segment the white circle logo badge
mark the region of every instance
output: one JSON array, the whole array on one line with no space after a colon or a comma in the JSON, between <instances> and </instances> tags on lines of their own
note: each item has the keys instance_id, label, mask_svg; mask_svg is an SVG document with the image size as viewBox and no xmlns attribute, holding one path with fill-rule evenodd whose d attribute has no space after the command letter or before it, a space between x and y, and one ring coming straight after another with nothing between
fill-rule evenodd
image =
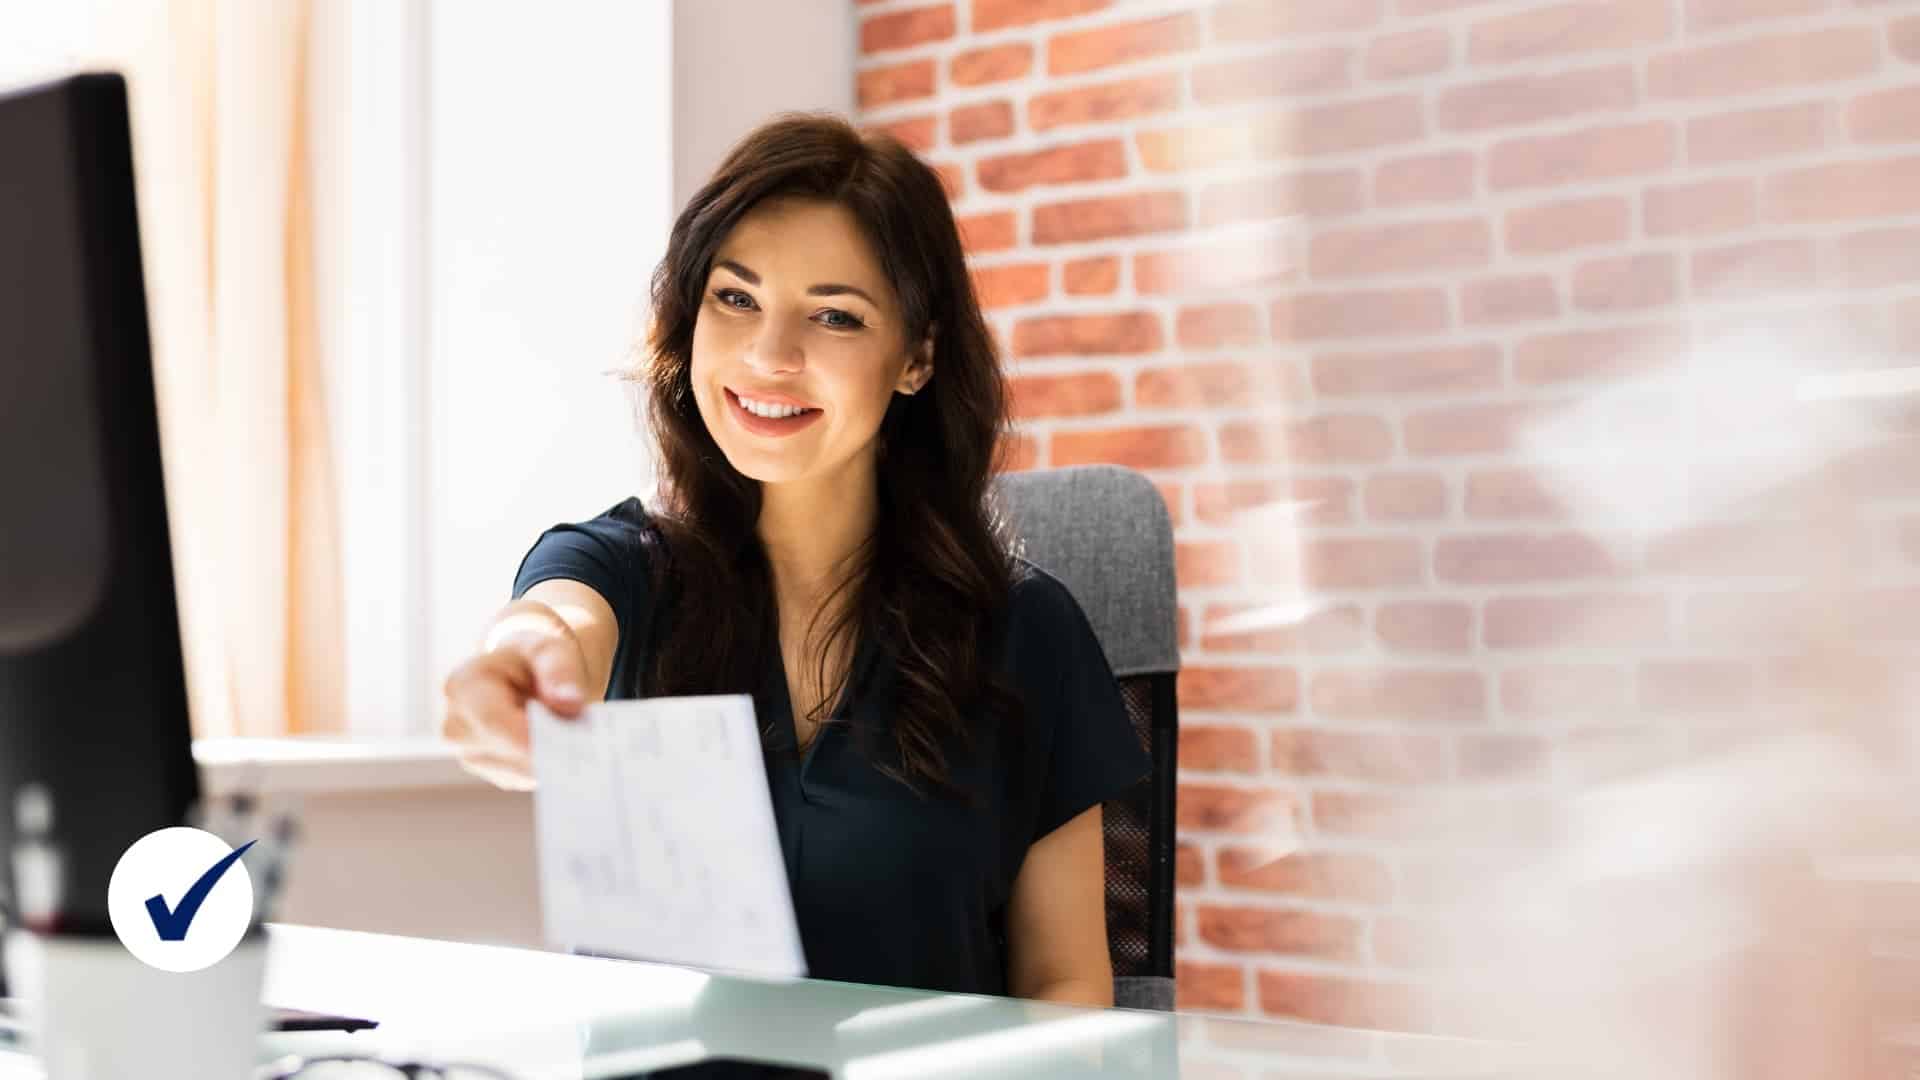
<instances>
[{"instance_id":1,"label":"white circle logo badge","mask_svg":"<svg viewBox=\"0 0 1920 1080\"><path fill-rule=\"evenodd\" d=\"M254 842L250 841L236 850L216 835L191 827L169 827L152 832L135 842L119 859L108 883L108 912L115 934L133 955L151 967L174 972L191 972L206 968L226 957L244 937L253 918L253 885L241 857Z\"/></svg>"}]
</instances>

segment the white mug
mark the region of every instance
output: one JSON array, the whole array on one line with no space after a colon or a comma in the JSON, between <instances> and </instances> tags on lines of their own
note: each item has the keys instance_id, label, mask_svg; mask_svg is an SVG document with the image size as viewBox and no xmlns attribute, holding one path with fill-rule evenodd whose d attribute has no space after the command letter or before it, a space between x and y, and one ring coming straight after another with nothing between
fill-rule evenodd
<instances>
[{"instance_id":1,"label":"white mug","mask_svg":"<svg viewBox=\"0 0 1920 1080\"><path fill-rule=\"evenodd\" d=\"M226 958L198 972L178 973L156 969L135 958L115 937L48 937L16 929L8 934L5 953L8 988L22 1009L27 1046L42 1063L47 1080L245 1080L254 1074L267 1015L261 1000L269 939L257 934L242 941Z\"/></svg>"}]
</instances>

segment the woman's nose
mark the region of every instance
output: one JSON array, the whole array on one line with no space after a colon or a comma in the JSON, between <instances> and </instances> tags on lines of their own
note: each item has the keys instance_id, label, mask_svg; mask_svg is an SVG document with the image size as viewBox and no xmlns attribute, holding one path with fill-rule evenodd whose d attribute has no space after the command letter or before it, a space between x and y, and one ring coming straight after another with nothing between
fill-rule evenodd
<instances>
[{"instance_id":1,"label":"woman's nose","mask_svg":"<svg viewBox=\"0 0 1920 1080\"><path fill-rule=\"evenodd\" d=\"M804 355L799 336L770 319L747 349L747 362L753 369L767 373L795 373L804 367Z\"/></svg>"}]
</instances>

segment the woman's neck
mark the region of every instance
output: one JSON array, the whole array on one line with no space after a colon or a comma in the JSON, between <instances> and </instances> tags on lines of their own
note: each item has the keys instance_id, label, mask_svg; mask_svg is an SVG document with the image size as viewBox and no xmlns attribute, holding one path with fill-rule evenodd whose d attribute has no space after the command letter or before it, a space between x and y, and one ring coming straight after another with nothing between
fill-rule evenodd
<instances>
[{"instance_id":1,"label":"woman's neck","mask_svg":"<svg viewBox=\"0 0 1920 1080\"><path fill-rule=\"evenodd\" d=\"M762 484L762 501L757 530L771 566L776 594L783 610L811 618L813 610L831 593L847 570L848 560L868 541L877 520L876 476L871 462L841 470L830 477L787 484Z\"/></svg>"}]
</instances>

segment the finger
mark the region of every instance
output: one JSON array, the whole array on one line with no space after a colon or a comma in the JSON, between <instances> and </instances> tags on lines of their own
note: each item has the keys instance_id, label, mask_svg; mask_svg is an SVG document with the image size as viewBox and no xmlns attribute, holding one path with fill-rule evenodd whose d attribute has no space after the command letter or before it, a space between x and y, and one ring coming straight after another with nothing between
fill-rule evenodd
<instances>
[{"instance_id":1,"label":"finger","mask_svg":"<svg viewBox=\"0 0 1920 1080\"><path fill-rule=\"evenodd\" d=\"M531 649L529 659L534 675L535 693L548 708L562 717L577 716L586 702L583 688L584 674L577 644L563 638L549 638Z\"/></svg>"},{"instance_id":2,"label":"finger","mask_svg":"<svg viewBox=\"0 0 1920 1080\"><path fill-rule=\"evenodd\" d=\"M449 739L468 750L522 754L527 750L527 722L524 707L526 693L501 674L496 664L492 670L476 669L478 673L460 679L451 684L443 730Z\"/></svg>"},{"instance_id":3,"label":"finger","mask_svg":"<svg viewBox=\"0 0 1920 1080\"><path fill-rule=\"evenodd\" d=\"M504 755L462 751L457 758L462 767L500 788L512 790L531 790L535 785L529 766L525 761Z\"/></svg>"}]
</instances>

